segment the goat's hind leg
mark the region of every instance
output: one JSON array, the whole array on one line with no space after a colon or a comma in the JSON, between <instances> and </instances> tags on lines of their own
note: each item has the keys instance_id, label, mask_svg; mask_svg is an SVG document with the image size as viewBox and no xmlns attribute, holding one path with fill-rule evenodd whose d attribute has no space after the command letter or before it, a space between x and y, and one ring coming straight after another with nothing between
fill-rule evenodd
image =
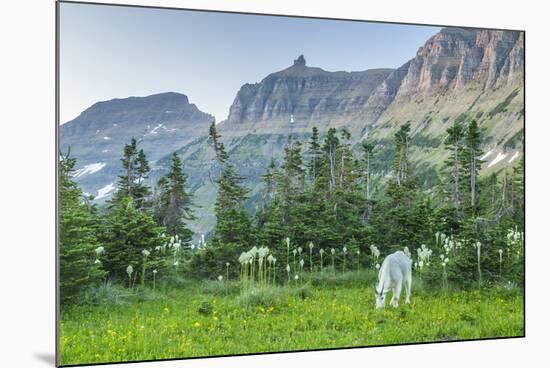
<instances>
[{"instance_id":1,"label":"goat's hind leg","mask_svg":"<svg viewBox=\"0 0 550 368\"><path fill-rule=\"evenodd\" d=\"M402 282L400 281L394 286L393 291L393 296L391 301L391 305L396 308L398 307L398 302L400 295L402 287Z\"/></svg>"},{"instance_id":2,"label":"goat's hind leg","mask_svg":"<svg viewBox=\"0 0 550 368\"><path fill-rule=\"evenodd\" d=\"M410 303L410 299L412 283L412 275L411 277L410 273L405 282L405 287L406 295L405 304L409 304Z\"/></svg>"}]
</instances>

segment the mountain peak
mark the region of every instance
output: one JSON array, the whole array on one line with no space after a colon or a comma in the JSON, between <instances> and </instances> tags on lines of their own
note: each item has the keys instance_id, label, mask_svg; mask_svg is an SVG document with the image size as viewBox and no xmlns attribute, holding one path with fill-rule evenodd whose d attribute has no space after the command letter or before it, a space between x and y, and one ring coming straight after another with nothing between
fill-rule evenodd
<instances>
[{"instance_id":1,"label":"mountain peak","mask_svg":"<svg viewBox=\"0 0 550 368\"><path fill-rule=\"evenodd\" d=\"M296 60L295 58L293 65L296 66L306 66L306 61L303 55L300 55Z\"/></svg>"}]
</instances>

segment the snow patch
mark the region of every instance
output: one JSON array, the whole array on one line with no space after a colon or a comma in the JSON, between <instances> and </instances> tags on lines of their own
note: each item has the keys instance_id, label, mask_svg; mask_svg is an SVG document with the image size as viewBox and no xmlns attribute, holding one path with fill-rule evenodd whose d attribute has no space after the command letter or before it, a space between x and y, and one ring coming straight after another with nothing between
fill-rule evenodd
<instances>
[{"instance_id":1,"label":"snow patch","mask_svg":"<svg viewBox=\"0 0 550 368\"><path fill-rule=\"evenodd\" d=\"M512 156L508 162L508 163L512 163L519 155L519 151L516 151L513 156Z\"/></svg>"},{"instance_id":2,"label":"snow patch","mask_svg":"<svg viewBox=\"0 0 550 368\"><path fill-rule=\"evenodd\" d=\"M119 125L117 123L113 123L113 126L116 127Z\"/></svg>"},{"instance_id":3,"label":"snow patch","mask_svg":"<svg viewBox=\"0 0 550 368\"><path fill-rule=\"evenodd\" d=\"M499 152L496 158L495 158L489 163L488 168L489 168L495 165L499 162L506 158L507 155L500 152Z\"/></svg>"},{"instance_id":4,"label":"snow patch","mask_svg":"<svg viewBox=\"0 0 550 368\"><path fill-rule=\"evenodd\" d=\"M493 150L490 150L484 154L480 159L483 160L487 158L488 156L492 154Z\"/></svg>"},{"instance_id":5,"label":"snow patch","mask_svg":"<svg viewBox=\"0 0 550 368\"><path fill-rule=\"evenodd\" d=\"M111 184L108 184L98 190L98 193L95 199L100 199L105 197L116 189L114 183L109 183Z\"/></svg>"},{"instance_id":6,"label":"snow patch","mask_svg":"<svg viewBox=\"0 0 550 368\"><path fill-rule=\"evenodd\" d=\"M162 124L158 124L157 126L152 129L149 133L150 134L158 134L158 129L165 127L164 128L166 131L166 127L162 126L164 125Z\"/></svg>"},{"instance_id":7,"label":"snow patch","mask_svg":"<svg viewBox=\"0 0 550 368\"><path fill-rule=\"evenodd\" d=\"M98 163L95 163L87 165L80 169L75 171L74 173L74 177L76 178L81 177L85 175L92 174L100 170L106 166L106 163L102 162Z\"/></svg>"},{"instance_id":8,"label":"snow patch","mask_svg":"<svg viewBox=\"0 0 550 368\"><path fill-rule=\"evenodd\" d=\"M106 136L102 138L105 140L111 140L111 138Z\"/></svg>"},{"instance_id":9,"label":"snow patch","mask_svg":"<svg viewBox=\"0 0 550 368\"><path fill-rule=\"evenodd\" d=\"M105 149L100 152L105 153L110 152L110 150L109 149Z\"/></svg>"}]
</instances>

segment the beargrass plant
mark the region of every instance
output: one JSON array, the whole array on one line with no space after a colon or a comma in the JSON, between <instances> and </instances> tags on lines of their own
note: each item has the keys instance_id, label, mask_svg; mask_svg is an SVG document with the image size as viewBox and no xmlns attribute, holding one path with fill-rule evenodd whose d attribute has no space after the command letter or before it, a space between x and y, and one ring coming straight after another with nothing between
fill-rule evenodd
<instances>
[{"instance_id":1,"label":"beargrass plant","mask_svg":"<svg viewBox=\"0 0 550 368\"><path fill-rule=\"evenodd\" d=\"M287 264L286 268L288 279L288 284L290 284L290 266L291 265Z\"/></svg>"},{"instance_id":2,"label":"beargrass plant","mask_svg":"<svg viewBox=\"0 0 550 368\"><path fill-rule=\"evenodd\" d=\"M309 247L310 261L310 272L313 272L313 266L312 255L314 244L311 242L309 242L308 247Z\"/></svg>"},{"instance_id":3,"label":"beargrass plant","mask_svg":"<svg viewBox=\"0 0 550 368\"><path fill-rule=\"evenodd\" d=\"M332 264L333 273L337 272L336 271L335 266L335 249L333 248L331 248L331 252Z\"/></svg>"},{"instance_id":4,"label":"beargrass plant","mask_svg":"<svg viewBox=\"0 0 550 368\"><path fill-rule=\"evenodd\" d=\"M442 270L442 289L446 292L448 289L448 284L447 269L447 265L449 261L449 258L442 254L440 255Z\"/></svg>"},{"instance_id":5,"label":"beargrass plant","mask_svg":"<svg viewBox=\"0 0 550 368\"><path fill-rule=\"evenodd\" d=\"M503 253L503 249L499 249L498 251L499 255L499 275L502 276L502 269Z\"/></svg>"},{"instance_id":6,"label":"beargrass plant","mask_svg":"<svg viewBox=\"0 0 550 368\"><path fill-rule=\"evenodd\" d=\"M378 259L380 255L380 250L375 246L377 245L371 244L369 248L370 248L372 260L372 265L374 265L378 263Z\"/></svg>"},{"instance_id":7,"label":"beargrass plant","mask_svg":"<svg viewBox=\"0 0 550 368\"><path fill-rule=\"evenodd\" d=\"M324 268L323 259L324 249L321 248L319 251L320 257L320 268L321 272L324 272Z\"/></svg>"},{"instance_id":8,"label":"beargrass plant","mask_svg":"<svg viewBox=\"0 0 550 368\"><path fill-rule=\"evenodd\" d=\"M343 250L343 264L342 273L345 273L346 265L346 261L347 249L344 245Z\"/></svg>"},{"instance_id":9,"label":"beargrass plant","mask_svg":"<svg viewBox=\"0 0 550 368\"><path fill-rule=\"evenodd\" d=\"M132 265L128 265L128 267L126 269L126 273L128 274L129 282L129 288L133 287L132 286L132 274L134 270Z\"/></svg>"},{"instance_id":10,"label":"beargrass plant","mask_svg":"<svg viewBox=\"0 0 550 368\"><path fill-rule=\"evenodd\" d=\"M150 251L146 249L142 250L142 252L143 257L142 260L141 284L141 287L144 288L145 284L145 277L147 265L147 261L149 254L150 256Z\"/></svg>"},{"instance_id":11,"label":"beargrass plant","mask_svg":"<svg viewBox=\"0 0 550 368\"><path fill-rule=\"evenodd\" d=\"M478 281L478 285L480 289L481 287L482 278L481 265L481 242L477 241L474 245L475 248L476 246L477 254L477 263Z\"/></svg>"}]
</instances>

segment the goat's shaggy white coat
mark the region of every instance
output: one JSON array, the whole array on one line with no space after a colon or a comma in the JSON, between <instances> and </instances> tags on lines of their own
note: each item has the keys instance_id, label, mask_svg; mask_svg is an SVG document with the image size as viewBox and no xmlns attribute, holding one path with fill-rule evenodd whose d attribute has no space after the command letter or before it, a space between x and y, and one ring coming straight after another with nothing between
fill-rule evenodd
<instances>
[{"instance_id":1,"label":"goat's shaggy white coat","mask_svg":"<svg viewBox=\"0 0 550 368\"><path fill-rule=\"evenodd\" d=\"M393 307L397 307L401 291L403 285L405 286L406 294L405 304L410 303L410 299L412 280L412 270L411 268L412 262L403 251L398 251L387 256L384 260L378 274L378 282L375 288L376 294L376 309L383 308L385 305L385 295L390 289L393 293L391 304Z\"/></svg>"}]
</instances>

